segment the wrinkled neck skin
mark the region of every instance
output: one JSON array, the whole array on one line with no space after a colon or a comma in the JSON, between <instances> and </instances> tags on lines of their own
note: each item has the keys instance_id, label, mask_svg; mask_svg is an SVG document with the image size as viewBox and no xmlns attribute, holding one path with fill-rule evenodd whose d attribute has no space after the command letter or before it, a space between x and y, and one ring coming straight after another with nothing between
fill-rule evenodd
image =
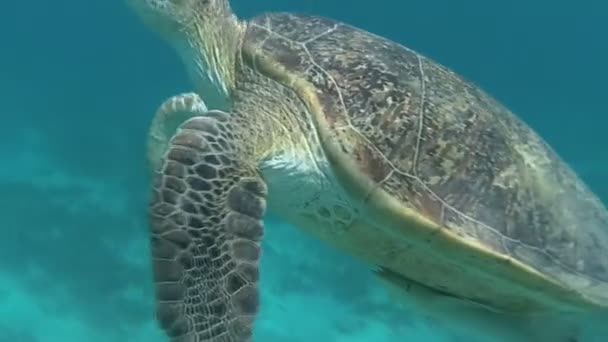
<instances>
[{"instance_id":1,"label":"wrinkled neck skin","mask_svg":"<svg viewBox=\"0 0 608 342\"><path fill-rule=\"evenodd\" d=\"M206 18L194 18L188 26L175 37L171 41L186 67L189 76L194 85L196 91L210 108L227 110L229 106L229 97L235 83L235 67L236 59L245 31L245 23L239 21L229 9L215 9L216 13L203 15Z\"/></svg>"}]
</instances>

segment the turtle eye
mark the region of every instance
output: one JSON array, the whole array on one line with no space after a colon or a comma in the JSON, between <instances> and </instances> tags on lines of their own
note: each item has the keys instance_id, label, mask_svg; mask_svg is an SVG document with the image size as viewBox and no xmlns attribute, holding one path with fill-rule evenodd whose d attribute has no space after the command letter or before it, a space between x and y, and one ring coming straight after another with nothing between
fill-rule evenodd
<instances>
[{"instance_id":1,"label":"turtle eye","mask_svg":"<svg viewBox=\"0 0 608 342\"><path fill-rule=\"evenodd\" d=\"M209 5L210 5L211 1L212 0L197 0L196 2L199 8L203 8Z\"/></svg>"}]
</instances>

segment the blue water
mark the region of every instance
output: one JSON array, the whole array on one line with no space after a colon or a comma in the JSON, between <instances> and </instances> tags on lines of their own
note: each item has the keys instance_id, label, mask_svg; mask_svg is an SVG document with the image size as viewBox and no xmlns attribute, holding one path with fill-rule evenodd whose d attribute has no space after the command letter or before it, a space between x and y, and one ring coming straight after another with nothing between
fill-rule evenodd
<instances>
[{"instance_id":1,"label":"blue water","mask_svg":"<svg viewBox=\"0 0 608 342\"><path fill-rule=\"evenodd\" d=\"M146 215L148 191L144 156L146 131L153 112L165 97L191 89L187 77L172 50L144 27L120 1L5 1L0 8L0 273L0 342L148 342L165 341L153 321L151 275L148 258ZM232 5L241 17L249 17L265 10L300 11L334 17L401 42L448 66L482 86L533 126L576 170L598 195L608 202L608 176L606 82L608 78L608 6L596 0L574 2L542 0L485 1L417 0L319 0L293 1L275 0L235 0ZM375 341L452 341L441 329L417 313L405 311L396 306L363 265L323 245L290 226L271 218L267 226L262 271L262 312L256 328L256 341Z\"/></svg>"}]
</instances>

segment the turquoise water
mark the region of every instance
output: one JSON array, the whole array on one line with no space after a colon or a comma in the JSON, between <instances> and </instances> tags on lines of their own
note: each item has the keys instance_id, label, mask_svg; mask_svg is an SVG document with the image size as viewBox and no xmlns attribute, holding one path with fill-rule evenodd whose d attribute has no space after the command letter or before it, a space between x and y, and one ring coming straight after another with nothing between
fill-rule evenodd
<instances>
[{"instance_id":1,"label":"turquoise water","mask_svg":"<svg viewBox=\"0 0 608 342\"><path fill-rule=\"evenodd\" d=\"M144 155L146 130L155 107L168 96L191 89L189 82L173 51L144 28L120 1L62 1L12 1L1 4L0 20L0 192L0 342L151 342L164 341L152 318L152 291L148 261L146 211L148 191ZM608 114L606 103L608 7L592 0L573 2L540 0L533 2L519 0L506 2L473 0L458 3L448 0L369 1L323 0L292 1L266 0L237 0L232 5L242 18L268 10L303 11L337 18L405 44L450 67L482 86L528 122L574 167L595 192L608 202L608 158L606 153ZM262 272L262 309L256 332L256 341L378 341L453 341L437 325L416 313L398 308L364 265L325 246L272 217L267 225ZM608 336L594 336L596 341L608 341Z\"/></svg>"}]
</instances>

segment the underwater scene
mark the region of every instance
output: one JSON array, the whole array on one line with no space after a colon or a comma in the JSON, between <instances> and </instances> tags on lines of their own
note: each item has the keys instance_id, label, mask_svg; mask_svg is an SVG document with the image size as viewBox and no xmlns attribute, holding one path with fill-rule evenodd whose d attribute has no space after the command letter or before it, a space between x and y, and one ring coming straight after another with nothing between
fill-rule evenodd
<instances>
[{"instance_id":1,"label":"underwater scene","mask_svg":"<svg viewBox=\"0 0 608 342\"><path fill-rule=\"evenodd\" d=\"M163 101L174 95L192 91L195 87L178 53L154 31L148 28L124 0L6 1L0 8L0 243L0 342L170 342L155 318L155 293L150 255L149 212L152 179L148 165L146 143L152 118ZM292 12L330 17L397 42L455 71L509 108L548 143L604 203L608 205L608 133L607 81L608 77L608 4L596 0L566 1L340 0L231 0L230 5L240 19L247 20L267 12ZM345 253L268 211L265 219L259 275L260 304L253 334L255 342L390 342L413 341L448 342L506 342L504 333L483 322L452 330L449 320L439 320L404 300L373 273L377 269L356 256ZM565 339L554 342L608 342L608 314L592 313ZM540 331L561 329L559 321L529 321ZM597 263L608 265L608 244L598 242ZM210 107L222 100L199 94ZM467 314L464 309L451 312L455 321ZM522 342L554 341L523 338ZM607 309L607 291L600 294ZM608 237L607 225L599 236Z\"/></svg>"}]
</instances>

